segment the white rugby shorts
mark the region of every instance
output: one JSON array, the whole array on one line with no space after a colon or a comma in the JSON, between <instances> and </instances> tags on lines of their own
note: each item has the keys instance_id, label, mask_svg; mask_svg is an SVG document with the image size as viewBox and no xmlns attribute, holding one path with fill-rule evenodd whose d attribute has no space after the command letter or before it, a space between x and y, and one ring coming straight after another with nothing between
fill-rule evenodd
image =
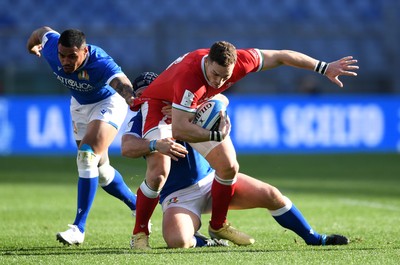
<instances>
[{"instance_id":1,"label":"white rugby shorts","mask_svg":"<svg viewBox=\"0 0 400 265\"><path fill-rule=\"evenodd\" d=\"M215 170L206 177L199 181L199 182L188 187L174 192L168 195L164 200L162 204L162 209L164 213L168 208L176 207L180 207L188 210L192 212L197 215L201 221L201 214L211 213L212 204L211 191L212 182L215 176Z\"/></svg>"},{"instance_id":2,"label":"white rugby shorts","mask_svg":"<svg viewBox=\"0 0 400 265\"><path fill-rule=\"evenodd\" d=\"M128 107L124 98L117 93L107 98L96 103L82 105L78 103L74 97L71 97L70 111L73 125L74 135L75 140L78 141L82 140L87 131L87 127L90 122L94 120L100 120L110 124L114 126L118 130L119 130L124 121L126 116L128 112Z\"/></svg>"}]
</instances>

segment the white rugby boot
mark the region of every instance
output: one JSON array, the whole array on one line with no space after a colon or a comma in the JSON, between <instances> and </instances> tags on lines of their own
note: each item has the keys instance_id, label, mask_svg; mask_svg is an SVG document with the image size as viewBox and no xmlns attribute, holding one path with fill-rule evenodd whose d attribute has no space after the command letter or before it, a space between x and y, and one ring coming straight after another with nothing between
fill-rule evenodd
<instances>
[{"instance_id":1,"label":"white rugby boot","mask_svg":"<svg viewBox=\"0 0 400 265\"><path fill-rule=\"evenodd\" d=\"M84 242L84 239L85 233L82 233L76 225L74 225L68 224L69 227L71 227L67 230L63 232L60 232L56 234L56 238L57 240L65 245L78 245Z\"/></svg>"}]
</instances>

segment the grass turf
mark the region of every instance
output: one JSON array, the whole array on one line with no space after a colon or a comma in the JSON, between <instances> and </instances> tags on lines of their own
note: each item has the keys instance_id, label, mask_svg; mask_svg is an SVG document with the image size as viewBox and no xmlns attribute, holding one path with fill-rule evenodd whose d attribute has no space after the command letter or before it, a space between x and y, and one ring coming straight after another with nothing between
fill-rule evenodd
<instances>
[{"instance_id":1,"label":"grass turf","mask_svg":"<svg viewBox=\"0 0 400 265\"><path fill-rule=\"evenodd\" d=\"M229 220L238 228L254 236L257 243L248 247L231 246L226 248L167 249L161 234L161 210L157 208L152 218L153 228L151 243L153 250L144 252L129 250L129 241L133 226L133 220L127 207L122 203L99 189L88 219L85 242L80 246L65 247L55 240L55 232L67 229L66 224L73 222L76 205L76 173L74 157L0 157L0 264L181 264L398 264L400 257L400 172L399 154L355 154L347 155L337 154L333 155L290 155L238 156L242 172L267 182L277 187L296 204L315 230L320 233L341 233L350 237L351 243L346 246L309 247L292 232L281 228L264 208L229 212ZM112 164L123 174L128 185L135 191L143 179L146 163L140 159L133 160L112 156ZM205 215L202 223L207 223L209 216ZM206 235L206 225L200 230Z\"/></svg>"}]
</instances>

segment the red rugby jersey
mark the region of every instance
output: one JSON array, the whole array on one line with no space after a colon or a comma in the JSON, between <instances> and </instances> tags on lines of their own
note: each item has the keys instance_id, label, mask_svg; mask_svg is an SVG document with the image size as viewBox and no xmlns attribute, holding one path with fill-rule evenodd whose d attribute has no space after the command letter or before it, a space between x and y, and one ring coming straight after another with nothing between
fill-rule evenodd
<instances>
[{"instance_id":1,"label":"red rugby jersey","mask_svg":"<svg viewBox=\"0 0 400 265\"><path fill-rule=\"evenodd\" d=\"M206 78L204 66L204 60L209 53L209 49L200 49L186 54L180 57L176 60L151 83L141 96L137 103L150 99L156 99L171 102L174 108L180 109L184 111L194 112L197 106L213 96L226 90L249 73L252 72L260 71L263 65L263 58L259 49L237 49L237 61L234 68L232 76L224 83L222 87L217 89L210 86Z\"/></svg>"}]
</instances>

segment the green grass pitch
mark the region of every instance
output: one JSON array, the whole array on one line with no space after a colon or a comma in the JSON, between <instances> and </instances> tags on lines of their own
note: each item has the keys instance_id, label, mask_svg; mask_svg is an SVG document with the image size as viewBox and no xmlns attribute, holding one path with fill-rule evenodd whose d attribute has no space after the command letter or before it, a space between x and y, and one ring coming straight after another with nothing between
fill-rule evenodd
<instances>
[{"instance_id":1,"label":"green grass pitch","mask_svg":"<svg viewBox=\"0 0 400 265\"><path fill-rule=\"evenodd\" d=\"M0 157L0 264L400 264L400 156L396 154L337 154L332 155L273 155L239 156L241 171L278 187L302 212L314 229L320 233L341 233L350 237L351 243L346 246L308 246L292 232L281 228L265 209L230 211L228 217L234 226L254 236L257 242L252 246L244 247L237 246L191 249L167 249L161 234L161 211L159 205L152 218L153 230L150 240L152 250L145 252L129 250L129 241L133 226L133 219L129 210L124 204L99 189L88 219L85 242L80 246L65 247L55 240L55 233L67 229L67 224L73 222L76 205L76 186L77 176L74 157L55 156L51 157ZM134 160L113 156L112 163L123 175L130 188L135 191L143 179L146 163L141 159ZM206 224L209 218L207 214L202 221ZM206 225L200 230L206 234Z\"/></svg>"}]
</instances>

